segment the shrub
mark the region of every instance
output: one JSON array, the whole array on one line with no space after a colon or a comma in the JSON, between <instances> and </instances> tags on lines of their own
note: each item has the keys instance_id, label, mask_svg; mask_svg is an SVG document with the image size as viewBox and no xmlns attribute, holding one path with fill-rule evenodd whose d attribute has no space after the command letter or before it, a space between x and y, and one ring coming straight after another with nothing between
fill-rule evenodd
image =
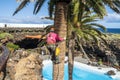
<instances>
[{"instance_id":1,"label":"shrub","mask_svg":"<svg viewBox=\"0 0 120 80\"><path fill-rule=\"evenodd\" d=\"M9 41L6 45L8 49L9 47L9 50L13 50L13 51L18 49L19 47L19 46L14 44L10 42Z\"/></svg>"},{"instance_id":2,"label":"shrub","mask_svg":"<svg viewBox=\"0 0 120 80\"><path fill-rule=\"evenodd\" d=\"M8 33L0 33L0 39L5 39L6 37L10 39L13 39L14 38L13 35L12 35Z\"/></svg>"}]
</instances>

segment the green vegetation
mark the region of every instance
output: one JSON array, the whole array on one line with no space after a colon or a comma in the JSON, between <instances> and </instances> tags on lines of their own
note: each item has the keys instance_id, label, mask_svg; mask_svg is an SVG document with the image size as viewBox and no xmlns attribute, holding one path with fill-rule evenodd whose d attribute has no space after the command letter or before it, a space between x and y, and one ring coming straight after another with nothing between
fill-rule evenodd
<instances>
[{"instance_id":1,"label":"green vegetation","mask_svg":"<svg viewBox=\"0 0 120 80\"><path fill-rule=\"evenodd\" d=\"M107 39L109 40L116 39L120 39L120 34L107 34Z\"/></svg>"},{"instance_id":2,"label":"green vegetation","mask_svg":"<svg viewBox=\"0 0 120 80\"><path fill-rule=\"evenodd\" d=\"M7 47L10 51L13 51L19 48L19 46L14 44L12 41L14 38L14 36L8 33L0 33L0 41L1 39L0 45L4 44L5 43Z\"/></svg>"},{"instance_id":3,"label":"green vegetation","mask_svg":"<svg viewBox=\"0 0 120 80\"><path fill-rule=\"evenodd\" d=\"M14 38L13 35L12 35L8 33L0 33L0 39L6 39L4 38L13 39Z\"/></svg>"},{"instance_id":4,"label":"green vegetation","mask_svg":"<svg viewBox=\"0 0 120 80\"><path fill-rule=\"evenodd\" d=\"M9 47L9 50L15 50L19 48L19 46L14 44L10 42L9 41L6 45L8 49Z\"/></svg>"}]
</instances>

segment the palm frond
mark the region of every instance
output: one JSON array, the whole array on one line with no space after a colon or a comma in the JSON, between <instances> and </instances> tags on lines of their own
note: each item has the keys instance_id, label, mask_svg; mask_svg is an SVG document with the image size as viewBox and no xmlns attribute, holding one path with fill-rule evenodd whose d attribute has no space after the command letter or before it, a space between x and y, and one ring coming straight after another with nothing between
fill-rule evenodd
<instances>
[{"instance_id":1,"label":"palm frond","mask_svg":"<svg viewBox=\"0 0 120 80\"><path fill-rule=\"evenodd\" d=\"M120 1L119 0L115 1L113 0L113 2L119 9L120 7Z\"/></svg>"},{"instance_id":2,"label":"palm frond","mask_svg":"<svg viewBox=\"0 0 120 80\"><path fill-rule=\"evenodd\" d=\"M100 36L100 38L107 46L108 44L108 43L106 39Z\"/></svg>"},{"instance_id":3,"label":"palm frond","mask_svg":"<svg viewBox=\"0 0 120 80\"><path fill-rule=\"evenodd\" d=\"M92 28L92 30L94 30L96 32L100 35L102 35L102 32L96 28Z\"/></svg>"},{"instance_id":4,"label":"palm frond","mask_svg":"<svg viewBox=\"0 0 120 80\"><path fill-rule=\"evenodd\" d=\"M76 23L78 21L79 15L78 17L80 3L78 1L80 0L77 0L74 4L73 13L74 17L73 18L73 23Z\"/></svg>"},{"instance_id":5,"label":"palm frond","mask_svg":"<svg viewBox=\"0 0 120 80\"><path fill-rule=\"evenodd\" d=\"M83 14L81 22L84 23L89 23L98 21L100 19L97 14L92 14L92 12L84 12L84 14Z\"/></svg>"},{"instance_id":6,"label":"palm frond","mask_svg":"<svg viewBox=\"0 0 120 80\"><path fill-rule=\"evenodd\" d=\"M100 28L104 31L106 32L106 27L100 24L92 23L90 23L90 25Z\"/></svg>"},{"instance_id":7,"label":"palm frond","mask_svg":"<svg viewBox=\"0 0 120 80\"><path fill-rule=\"evenodd\" d=\"M98 21L92 18L88 18L86 19L82 19L82 23L88 23Z\"/></svg>"},{"instance_id":8,"label":"palm frond","mask_svg":"<svg viewBox=\"0 0 120 80\"><path fill-rule=\"evenodd\" d=\"M98 37L94 34L90 32L86 31L83 32L91 36L95 42L95 44L96 42L99 47L99 41Z\"/></svg>"},{"instance_id":9,"label":"palm frond","mask_svg":"<svg viewBox=\"0 0 120 80\"><path fill-rule=\"evenodd\" d=\"M27 5L28 2L31 2L28 0L23 0L19 6L15 11L13 14L13 16L16 14Z\"/></svg>"},{"instance_id":10,"label":"palm frond","mask_svg":"<svg viewBox=\"0 0 120 80\"><path fill-rule=\"evenodd\" d=\"M107 5L109 6L107 7L109 7L114 11L118 13L120 13L120 0L102 0L103 3Z\"/></svg>"},{"instance_id":11,"label":"palm frond","mask_svg":"<svg viewBox=\"0 0 120 80\"><path fill-rule=\"evenodd\" d=\"M45 1L46 0L37 0L35 4L35 5L34 9L33 14L37 14L39 11L41 7Z\"/></svg>"},{"instance_id":12,"label":"palm frond","mask_svg":"<svg viewBox=\"0 0 120 80\"><path fill-rule=\"evenodd\" d=\"M107 14L106 9L104 5L101 0L88 0L86 1L90 8L96 13L101 17L99 18L103 18L103 16Z\"/></svg>"},{"instance_id":13,"label":"palm frond","mask_svg":"<svg viewBox=\"0 0 120 80\"><path fill-rule=\"evenodd\" d=\"M50 0L48 3L49 16L51 19L52 17L52 16L54 12L54 8L55 4L54 0Z\"/></svg>"}]
</instances>

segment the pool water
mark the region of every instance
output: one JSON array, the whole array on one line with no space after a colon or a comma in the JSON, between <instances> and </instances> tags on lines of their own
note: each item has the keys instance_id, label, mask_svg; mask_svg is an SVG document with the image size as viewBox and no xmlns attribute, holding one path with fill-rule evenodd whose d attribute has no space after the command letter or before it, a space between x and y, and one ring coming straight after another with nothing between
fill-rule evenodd
<instances>
[{"instance_id":1,"label":"pool water","mask_svg":"<svg viewBox=\"0 0 120 80\"><path fill-rule=\"evenodd\" d=\"M82 67L82 69L79 67L75 65L73 69L73 80L115 80L111 78L113 77L111 77L102 73L95 72L93 71L88 70L90 69L86 70L88 69L83 69ZM44 65L42 73L44 78L44 80L52 80L52 63L50 64ZM65 71L64 76L64 80L68 80L68 64L65 64L64 71Z\"/></svg>"}]
</instances>

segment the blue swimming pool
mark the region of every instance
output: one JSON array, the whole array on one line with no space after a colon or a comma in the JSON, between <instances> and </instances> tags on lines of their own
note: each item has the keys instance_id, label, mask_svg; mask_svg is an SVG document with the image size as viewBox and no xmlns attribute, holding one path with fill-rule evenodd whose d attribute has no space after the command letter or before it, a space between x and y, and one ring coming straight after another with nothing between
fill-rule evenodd
<instances>
[{"instance_id":1,"label":"blue swimming pool","mask_svg":"<svg viewBox=\"0 0 120 80\"><path fill-rule=\"evenodd\" d=\"M79 68L81 67L75 66L73 70L73 80L115 80L111 78L113 77L111 77L102 73L94 72L95 71L91 71L88 69L89 70L85 69L81 68L83 69ZM43 68L43 69L42 73L45 80L52 80L52 64L47 64L49 65L45 65ZM66 63L65 66L64 70L65 70L64 76L64 80L68 80L68 66Z\"/></svg>"}]
</instances>

